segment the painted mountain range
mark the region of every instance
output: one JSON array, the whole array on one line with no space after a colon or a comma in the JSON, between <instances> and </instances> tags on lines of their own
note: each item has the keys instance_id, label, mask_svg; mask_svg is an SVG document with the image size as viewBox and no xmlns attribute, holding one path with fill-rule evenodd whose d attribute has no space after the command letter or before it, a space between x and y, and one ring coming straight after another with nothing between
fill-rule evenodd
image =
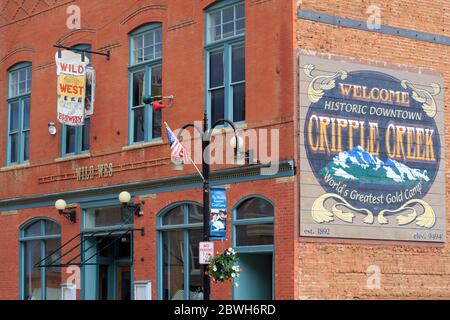
<instances>
[{"instance_id":1,"label":"painted mountain range","mask_svg":"<svg viewBox=\"0 0 450 320\"><path fill-rule=\"evenodd\" d=\"M331 162L323 168L319 172L322 177L331 176L333 179L359 183L384 184L394 184L399 185L414 184L420 181L428 182L430 179L426 170L415 169L407 166L394 160L389 159L384 162L377 157L372 155L364 150L361 146L357 146L353 150L342 152L335 156Z\"/></svg>"}]
</instances>

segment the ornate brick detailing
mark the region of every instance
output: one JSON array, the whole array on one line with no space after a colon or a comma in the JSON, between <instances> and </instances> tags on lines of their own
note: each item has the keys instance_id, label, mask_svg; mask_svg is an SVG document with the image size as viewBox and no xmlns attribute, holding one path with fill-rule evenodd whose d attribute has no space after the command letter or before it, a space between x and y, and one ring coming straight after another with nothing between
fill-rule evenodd
<instances>
[{"instance_id":1,"label":"ornate brick detailing","mask_svg":"<svg viewBox=\"0 0 450 320\"><path fill-rule=\"evenodd\" d=\"M75 1L71 0L6 0L2 0L0 4L0 27L26 19L36 15L56 8L70 3Z\"/></svg>"}]
</instances>

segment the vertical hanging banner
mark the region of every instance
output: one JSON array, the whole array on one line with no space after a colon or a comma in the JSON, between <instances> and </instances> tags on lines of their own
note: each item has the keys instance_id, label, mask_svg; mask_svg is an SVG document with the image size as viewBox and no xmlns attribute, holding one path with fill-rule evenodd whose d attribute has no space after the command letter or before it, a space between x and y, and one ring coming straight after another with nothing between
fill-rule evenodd
<instances>
[{"instance_id":1,"label":"vertical hanging banner","mask_svg":"<svg viewBox=\"0 0 450 320\"><path fill-rule=\"evenodd\" d=\"M85 56L83 60L82 55L67 50L60 51L55 54L55 59L57 67L57 74L58 78L57 83L57 118L60 123L72 126L81 126L84 122L85 111L86 79L86 67L89 63L89 59Z\"/></svg>"},{"instance_id":2,"label":"vertical hanging banner","mask_svg":"<svg viewBox=\"0 0 450 320\"><path fill-rule=\"evenodd\" d=\"M226 189L224 188L211 188L211 203L210 226L210 236L212 241L216 240L225 240L226 238L227 211Z\"/></svg>"},{"instance_id":3,"label":"vertical hanging banner","mask_svg":"<svg viewBox=\"0 0 450 320\"><path fill-rule=\"evenodd\" d=\"M444 82L440 72L429 69L347 58L303 50L300 55L300 142L301 210L301 236L412 241L445 242L446 232L445 177Z\"/></svg>"}]
</instances>

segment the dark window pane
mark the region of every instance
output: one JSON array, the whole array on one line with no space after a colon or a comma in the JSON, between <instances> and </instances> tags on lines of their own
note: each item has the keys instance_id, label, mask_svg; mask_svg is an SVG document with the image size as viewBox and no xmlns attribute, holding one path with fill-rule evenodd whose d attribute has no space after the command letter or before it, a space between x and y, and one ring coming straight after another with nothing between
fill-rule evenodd
<instances>
[{"instance_id":1,"label":"dark window pane","mask_svg":"<svg viewBox=\"0 0 450 320\"><path fill-rule=\"evenodd\" d=\"M143 53L144 51L144 60L153 60L154 58L154 46L149 46L151 47L145 47Z\"/></svg>"},{"instance_id":2,"label":"dark window pane","mask_svg":"<svg viewBox=\"0 0 450 320\"><path fill-rule=\"evenodd\" d=\"M236 11L236 15L235 17L236 19L243 18L245 13L244 12L244 5L242 4L235 6Z\"/></svg>"},{"instance_id":3,"label":"dark window pane","mask_svg":"<svg viewBox=\"0 0 450 320\"><path fill-rule=\"evenodd\" d=\"M29 129L30 127L30 99L26 99L24 100L23 101L23 122L23 129Z\"/></svg>"},{"instance_id":4,"label":"dark window pane","mask_svg":"<svg viewBox=\"0 0 450 320\"><path fill-rule=\"evenodd\" d=\"M151 91L152 96L161 96L162 94L162 70L161 66L156 67L152 68L152 72ZM153 111L152 136L152 138L157 138L161 137L162 118L162 114L161 110L157 111Z\"/></svg>"},{"instance_id":5,"label":"dark window pane","mask_svg":"<svg viewBox=\"0 0 450 320\"><path fill-rule=\"evenodd\" d=\"M45 268L46 300L61 300L61 268L57 267L49 267ZM59 238L57 239L49 239L45 241L45 257L49 256L46 261L47 265L52 263L56 264L61 263L58 259L60 256L60 250L56 250L61 247L61 242Z\"/></svg>"},{"instance_id":6,"label":"dark window pane","mask_svg":"<svg viewBox=\"0 0 450 320\"><path fill-rule=\"evenodd\" d=\"M145 137L144 132L144 107L140 107L135 109L134 110L134 133L133 138L134 136L134 142L139 142L144 141Z\"/></svg>"},{"instance_id":7,"label":"dark window pane","mask_svg":"<svg viewBox=\"0 0 450 320\"><path fill-rule=\"evenodd\" d=\"M59 235L61 232L61 227L57 223L50 221L45 221L45 234L48 235Z\"/></svg>"},{"instance_id":8,"label":"dark window pane","mask_svg":"<svg viewBox=\"0 0 450 320\"><path fill-rule=\"evenodd\" d=\"M38 236L42 236L42 232L41 227L42 219L41 221L37 221L32 224L25 229L24 232L24 237L31 237Z\"/></svg>"},{"instance_id":9,"label":"dark window pane","mask_svg":"<svg viewBox=\"0 0 450 320\"><path fill-rule=\"evenodd\" d=\"M221 27L220 25L218 26L214 26L209 28L210 37L210 41L214 41L222 39L221 38Z\"/></svg>"},{"instance_id":10,"label":"dark window pane","mask_svg":"<svg viewBox=\"0 0 450 320\"><path fill-rule=\"evenodd\" d=\"M201 206L195 205L188 205L189 219L189 223L202 223L203 221L203 209Z\"/></svg>"},{"instance_id":11,"label":"dark window pane","mask_svg":"<svg viewBox=\"0 0 450 320\"><path fill-rule=\"evenodd\" d=\"M233 88L233 121L237 122L240 121L244 121L245 119L245 85L243 82L242 84L234 85Z\"/></svg>"},{"instance_id":12,"label":"dark window pane","mask_svg":"<svg viewBox=\"0 0 450 320\"><path fill-rule=\"evenodd\" d=\"M120 240L112 239L115 241L116 241L118 249L118 257L126 258L130 258L131 256L131 240L130 235L124 235L126 236L122 236Z\"/></svg>"},{"instance_id":13,"label":"dark window pane","mask_svg":"<svg viewBox=\"0 0 450 320\"><path fill-rule=\"evenodd\" d=\"M133 42L134 46L134 50L141 50L143 46L143 36L141 35L134 37Z\"/></svg>"},{"instance_id":14,"label":"dark window pane","mask_svg":"<svg viewBox=\"0 0 450 320\"><path fill-rule=\"evenodd\" d=\"M18 154L17 156L18 150L18 134L13 134L11 135L10 136L10 151L9 149L10 155L10 162L13 163L17 162L18 160Z\"/></svg>"},{"instance_id":15,"label":"dark window pane","mask_svg":"<svg viewBox=\"0 0 450 320\"><path fill-rule=\"evenodd\" d=\"M162 113L161 110L157 110L159 111L153 111L153 124L152 137L155 138L160 138L161 136L162 117Z\"/></svg>"},{"instance_id":16,"label":"dark window pane","mask_svg":"<svg viewBox=\"0 0 450 320\"><path fill-rule=\"evenodd\" d=\"M148 47L153 45L154 43L154 32L149 32L144 34L144 47Z\"/></svg>"},{"instance_id":17,"label":"dark window pane","mask_svg":"<svg viewBox=\"0 0 450 320\"><path fill-rule=\"evenodd\" d=\"M233 46L232 49L232 82L236 82L245 80L245 48L242 44L238 46Z\"/></svg>"},{"instance_id":18,"label":"dark window pane","mask_svg":"<svg viewBox=\"0 0 450 320\"><path fill-rule=\"evenodd\" d=\"M157 66L159 67L154 67L151 72L152 74L151 88L151 92L152 96L158 96L162 95L162 71L161 66Z\"/></svg>"},{"instance_id":19,"label":"dark window pane","mask_svg":"<svg viewBox=\"0 0 450 320\"><path fill-rule=\"evenodd\" d=\"M133 74L133 100L132 105L134 106L138 106L143 105L142 98L143 98L144 90L144 77L145 71L140 71L142 72L137 72Z\"/></svg>"},{"instance_id":20,"label":"dark window pane","mask_svg":"<svg viewBox=\"0 0 450 320\"><path fill-rule=\"evenodd\" d=\"M66 151L65 149L66 154L74 153L75 151L75 136L76 128L73 126L66 126Z\"/></svg>"},{"instance_id":21,"label":"dark window pane","mask_svg":"<svg viewBox=\"0 0 450 320\"><path fill-rule=\"evenodd\" d=\"M163 299L168 300L184 300L184 250L183 231L172 231L163 233Z\"/></svg>"},{"instance_id":22,"label":"dark window pane","mask_svg":"<svg viewBox=\"0 0 450 320\"><path fill-rule=\"evenodd\" d=\"M273 205L269 202L263 199L259 198L250 198L238 206L237 212L237 216L236 214L237 219L246 219L261 218L274 217L274 209Z\"/></svg>"},{"instance_id":23,"label":"dark window pane","mask_svg":"<svg viewBox=\"0 0 450 320\"><path fill-rule=\"evenodd\" d=\"M212 112L211 119L212 123L213 123L220 119L224 118L225 113L224 108L224 89L219 89L211 91L211 114Z\"/></svg>"},{"instance_id":24,"label":"dark window pane","mask_svg":"<svg viewBox=\"0 0 450 320\"><path fill-rule=\"evenodd\" d=\"M27 88L26 87L27 83L26 74L27 73L26 69L23 69L19 71L19 94L23 94L27 92Z\"/></svg>"},{"instance_id":25,"label":"dark window pane","mask_svg":"<svg viewBox=\"0 0 450 320\"><path fill-rule=\"evenodd\" d=\"M184 224L184 207L185 206L181 205L172 209L166 213L163 217L162 221L163 225L171 225Z\"/></svg>"},{"instance_id":26,"label":"dark window pane","mask_svg":"<svg viewBox=\"0 0 450 320\"><path fill-rule=\"evenodd\" d=\"M10 104L10 132L15 132L18 130L19 116L19 102L15 102Z\"/></svg>"},{"instance_id":27,"label":"dark window pane","mask_svg":"<svg viewBox=\"0 0 450 320\"><path fill-rule=\"evenodd\" d=\"M104 227L109 226L116 226L124 224L133 224L133 217L130 211L119 206L120 207L107 207L95 209L88 210L88 211L85 217L85 227L88 228Z\"/></svg>"},{"instance_id":28,"label":"dark window pane","mask_svg":"<svg viewBox=\"0 0 450 320\"><path fill-rule=\"evenodd\" d=\"M29 143L30 133L31 132L27 131L23 133L24 145L23 144L24 151L23 149L24 155L24 161L30 160L29 159Z\"/></svg>"},{"instance_id":29,"label":"dark window pane","mask_svg":"<svg viewBox=\"0 0 450 320\"><path fill-rule=\"evenodd\" d=\"M190 284L189 293L189 298L192 300L203 300L203 288L201 272L201 267L199 263L199 242L201 242L203 238L202 229L189 231L189 253L190 257L189 266L189 286Z\"/></svg>"},{"instance_id":30,"label":"dark window pane","mask_svg":"<svg viewBox=\"0 0 450 320\"><path fill-rule=\"evenodd\" d=\"M10 92L9 96L16 96L18 93L18 84L19 78L18 80L19 74L16 70L16 72L12 72L10 75Z\"/></svg>"},{"instance_id":31,"label":"dark window pane","mask_svg":"<svg viewBox=\"0 0 450 320\"><path fill-rule=\"evenodd\" d=\"M109 266L107 265L100 265L98 270L99 270L98 278L99 284L99 300L107 300L108 298L108 286L109 280L108 282L109 274Z\"/></svg>"},{"instance_id":32,"label":"dark window pane","mask_svg":"<svg viewBox=\"0 0 450 320\"><path fill-rule=\"evenodd\" d=\"M90 147L90 118L85 118L84 124L82 128L82 143L81 150L84 151L88 151Z\"/></svg>"},{"instance_id":33,"label":"dark window pane","mask_svg":"<svg viewBox=\"0 0 450 320\"><path fill-rule=\"evenodd\" d=\"M242 20L237 20L236 23L236 35L243 34L245 30L245 19L240 19Z\"/></svg>"},{"instance_id":34,"label":"dark window pane","mask_svg":"<svg viewBox=\"0 0 450 320\"><path fill-rule=\"evenodd\" d=\"M234 23L233 21L228 23L223 24L222 29L223 27L223 35L222 33L223 38L226 38L234 36Z\"/></svg>"},{"instance_id":35,"label":"dark window pane","mask_svg":"<svg viewBox=\"0 0 450 320\"><path fill-rule=\"evenodd\" d=\"M221 11L217 11L210 14L210 26L219 26L221 23Z\"/></svg>"},{"instance_id":36,"label":"dark window pane","mask_svg":"<svg viewBox=\"0 0 450 320\"><path fill-rule=\"evenodd\" d=\"M41 273L40 268L33 267L41 260L41 240L36 240L34 241L28 241L24 243L24 296L25 300L42 300L42 289L41 282L42 284Z\"/></svg>"},{"instance_id":37,"label":"dark window pane","mask_svg":"<svg viewBox=\"0 0 450 320\"><path fill-rule=\"evenodd\" d=\"M223 51L220 51L216 52L211 52L210 55L210 88L214 88L216 87L223 86L224 76L223 54Z\"/></svg>"},{"instance_id":38,"label":"dark window pane","mask_svg":"<svg viewBox=\"0 0 450 320\"><path fill-rule=\"evenodd\" d=\"M272 245L274 237L274 227L272 223L267 224L243 225L236 226L236 246L244 246L267 245Z\"/></svg>"},{"instance_id":39,"label":"dark window pane","mask_svg":"<svg viewBox=\"0 0 450 320\"><path fill-rule=\"evenodd\" d=\"M162 44L159 44L155 45L155 59L161 58L162 54Z\"/></svg>"},{"instance_id":40,"label":"dark window pane","mask_svg":"<svg viewBox=\"0 0 450 320\"><path fill-rule=\"evenodd\" d=\"M223 16L222 15L223 20L222 23L226 23L234 20L234 7L227 7L229 8L225 8L222 12Z\"/></svg>"}]
</instances>

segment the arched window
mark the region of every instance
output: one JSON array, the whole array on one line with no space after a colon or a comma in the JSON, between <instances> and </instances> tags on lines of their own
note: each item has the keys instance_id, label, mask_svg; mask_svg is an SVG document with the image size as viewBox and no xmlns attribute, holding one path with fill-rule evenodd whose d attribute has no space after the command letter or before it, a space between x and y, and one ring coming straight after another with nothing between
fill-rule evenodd
<instances>
[{"instance_id":1,"label":"arched window","mask_svg":"<svg viewBox=\"0 0 450 320\"><path fill-rule=\"evenodd\" d=\"M32 70L31 63L25 62L16 65L8 70L7 113L7 155L6 164L9 165L25 163L29 161L30 122L30 107Z\"/></svg>"},{"instance_id":2,"label":"arched window","mask_svg":"<svg viewBox=\"0 0 450 320\"><path fill-rule=\"evenodd\" d=\"M241 201L236 208L234 214L234 245L238 247L269 245L273 245L274 241L274 207L272 203L265 199L260 197L250 197Z\"/></svg>"},{"instance_id":3,"label":"arched window","mask_svg":"<svg viewBox=\"0 0 450 320\"><path fill-rule=\"evenodd\" d=\"M60 289L61 285L61 269L58 267L41 267L58 259L60 256L61 236L61 230L60 225L53 221L45 219L39 219L26 224L20 231L21 267L21 298L25 300L59 300L61 297ZM48 257L45 261L41 260Z\"/></svg>"},{"instance_id":4,"label":"arched window","mask_svg":"<svg viewBox=\"0 0 450 320\"><path fill-rule=\"evenodd\" d=\"M158 96L162 95L162 28L160 23L146 25L134 31L130 35L130 53L129 64L130 97L129 144L139 143L161 138L161 110L155 111L151 108L145 106L142 99L144 95Z\"/></svg>"},{"instance_id":5,"label":"arched window","mask_svg":"<svg viewBox=\"0 0 450 320\"><path fill-rule=\"evenodd\" d=\"M251 196L241 200L237 205L233 211L233 244L239 254L239 264L245 270L238 279L239 287L233 287L233 299L242 300L266 300L273 299L274 293L274 206L271 202L260 196Z\"/></svg>"},{"instance_id":6,"label":"arched window","mask_svg":"<svg viewBox=\"0 0 450 320\"><path fill-rule=\"evenodd\" d=\"M172 206L161 214L158 221L159 263L159 286L159 298L166 300L199 300L203 299L203 293L202 280L198 256L198 245L203 235L202 231L203 221L202 207L194 203L185 203Z\"/></svg>"}]
</instances>

